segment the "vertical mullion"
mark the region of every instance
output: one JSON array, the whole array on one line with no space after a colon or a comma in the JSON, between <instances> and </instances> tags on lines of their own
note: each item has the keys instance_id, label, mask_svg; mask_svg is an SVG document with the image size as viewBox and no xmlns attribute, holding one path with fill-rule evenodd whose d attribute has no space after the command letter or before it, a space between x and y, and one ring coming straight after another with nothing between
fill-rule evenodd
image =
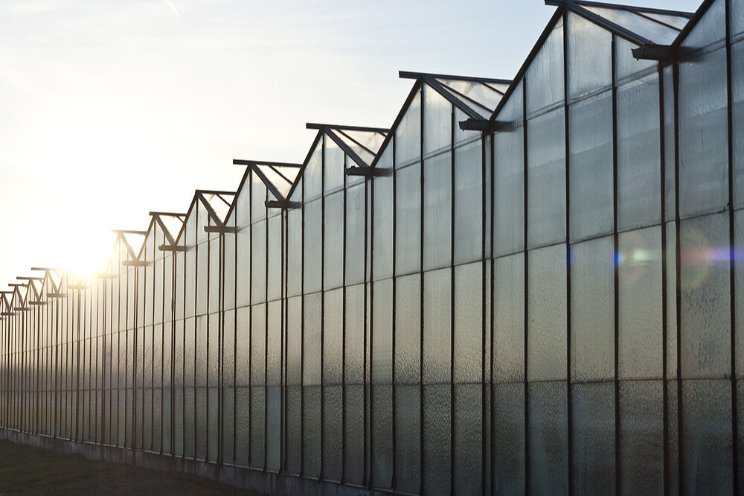
<instances>
[{"instance_id":1,"label":"vertical mullion","mask_svg":"<svg viewBox=\"0 0 744 496\"><path fill-rule=\"evenodd\" d=\"M736 281L735 234L734 187L733 106L733 69L731 39L731 24L732 20L731 9L731 0L724 0L725 4L726 42L727 92L727 129L728 201L729 253L730 313L730 354L732 399L731 403L732 433L733 494L739 494L739 478L738 401L736 357Z\"/></svg>"},{"instance_id":2,"label":"vertical mullion","mask_svg":"<svg viewBox=\"0 0 744 496\"><path fill-rule=\"evenodd\" d=\"M420 398L419 402L420 464L420 492L424 493L425 481L425 404L424 371L425 358L424 349L424 286L425 282L423 269L424 253L424 209L425 205L424 176L424 129L425 125L424 120L425 114L424 87L423 83L419 83L420 117L420 137L419 180L420 202L419 206L420 212L419 223L420 221L419 258L420 298L419 304L420 318L420 355L419 362L420 366L419 375Z\"/></svg>"},{"instance_id":3,"label":"vertical mullion","mask_svg":"<svg viewBox=\"0 0 744 496\"><path fill-rule=\"evenodd\" d=\"M524 459L525 466L524 473L524 480L525 494L529 495L531 491L529 445L530 438L529 405L529 378L528 373L529 339L529 297L528 293L529 283L528 219L529 213L528 209L529 205L528 199L529 187L529 167L528 160L529 156L528 137L529 130L527 116L528 93L527 89L528 75L523 78L522 97L523 155L523 335L523 370L524 392Z\"/></svg>"},{"instance_id":4,"label":"vertical mullion","mask_svg":"<svg viewBox=\"0 0 744 496\"><path fill-rule=\"evenodd\" d=\"M455 182L455 148L454 144L455 138L455 107L451 105L450 120L450 173L450 255L449 259L450 271L450 494L454 492L456 457L455 443L456 433L456 420L455 367L455 272L455 226L456 222L455 211L455 197L456 193Z\"/></svg>"},{"instance_id":5,"label":"vertical mullion","mask_svg":"<svg viewBox=\"0 0 744 496\"><path fill-rule=\"evenodd\" d=\"M669 409L669 396L667 384L668 376L668 334L667 330L668 318L667 277L668 269L666 215L666 166L666 112L663 65L659 64L658 69L659 101L660 151L660 193L661 245L661 284L663 301L662 306L662 387L663 391L662 404L662 423L663 429L662 433L663 455L663 494L668 496L670 484L669 475L670 470L669 463L670 454L668 413Z\"/></svg>"},{"instance_id":6,"label":"vertical mullion","mask_svg":"<svg viewBox=\"0 0 744 496\"><path fill-rule=\"evenodd\" d=\"M619 264L615 262L613 266L613 314L614 336L614 443L614 458L615 494L621 494L621 437L620 432L621 428L619 358ZM613 205L613 253L616 260L619 253L618 212L618 125L617 108L617 95L618 91L617 76L617 35L612 35L611 49L612 121L612 161Z\"/></svg>"}]
</instances>

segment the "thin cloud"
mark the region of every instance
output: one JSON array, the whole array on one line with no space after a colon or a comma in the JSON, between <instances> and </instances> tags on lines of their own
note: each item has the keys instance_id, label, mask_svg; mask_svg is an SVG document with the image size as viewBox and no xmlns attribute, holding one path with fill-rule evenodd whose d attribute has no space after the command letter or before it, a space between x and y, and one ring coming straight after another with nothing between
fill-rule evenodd
<instances>
[{"instance_id":1,"label":"thin cloud","mask_svg":"<svg viewBox=\"0 0 744 496\"><path fill-rule=\"evenodd\" d=\"M166 4L176 15L176 16L181 17L181 15L180 13L171 0L163 0Z\"/></svg>"}]
</instances>

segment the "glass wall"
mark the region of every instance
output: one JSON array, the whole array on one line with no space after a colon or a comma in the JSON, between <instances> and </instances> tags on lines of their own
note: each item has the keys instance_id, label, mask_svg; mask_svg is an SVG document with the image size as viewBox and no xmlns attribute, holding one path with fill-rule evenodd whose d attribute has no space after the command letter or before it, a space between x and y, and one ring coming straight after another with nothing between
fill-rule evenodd
<instances>
[{"instance_id":1,"label":"glass wall","mask_svg":"<svg viewBox=\"0 0 744 496\"><path fill-rule=\"evenodd\" d=\"M580 4L560 7L512 85L482 79L419 75L391 130L321 126L295 181L250 164L237 193L198 191L186 214L153 213L147 232L118 231L108 268L91 281L46 268L38 278L22 278L0 297L0 424L6 430L159 455L272 476L308 479L393 494L733 494L740 486L742 343L739 337L744 277L739 265L744 228L740 153L743 117L744 5L741 0L714 0L686 30L687 16ZM637 60L632 53L655 26L681 33L665 60ZM497 110L491 123L475 117L483 90ZM473 118L485 132L463 131L459 123Z\"/></svg>"}]
</instances>

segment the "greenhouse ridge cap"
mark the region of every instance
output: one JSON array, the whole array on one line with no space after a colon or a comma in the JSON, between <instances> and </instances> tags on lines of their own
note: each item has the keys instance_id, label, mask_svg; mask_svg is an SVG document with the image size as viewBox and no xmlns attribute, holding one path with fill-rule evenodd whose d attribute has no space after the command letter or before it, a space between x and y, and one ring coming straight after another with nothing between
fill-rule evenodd
<instances>
[{"instance_id":1,"label":"greenhouse ridge cap","mask_svg":"<svg viewBox=\"0 0 744 496\"><path fill-rule=\"evenodd\" d=\"M507 84L511 84L512 80L495 78L454 75L408 71L399 71L399 77L402 79L420 79L433 78L448 79L466 81L486 83Z\"/></svg>"},{"instance_id":2,"label":"greenhouse ridge cap","mask_svg":"<svg viewBox=\"0 0 744 496\"><path fill-rule=\"evenodd\" d=\"M545 5L555 6L559 6L565 3L573 3L581 6L607 8L607 9L620 10L644 13L656 14L692 18L694 13L640 6L609 3L581 0L545 0Z\"/></svg>"}]
</instances>

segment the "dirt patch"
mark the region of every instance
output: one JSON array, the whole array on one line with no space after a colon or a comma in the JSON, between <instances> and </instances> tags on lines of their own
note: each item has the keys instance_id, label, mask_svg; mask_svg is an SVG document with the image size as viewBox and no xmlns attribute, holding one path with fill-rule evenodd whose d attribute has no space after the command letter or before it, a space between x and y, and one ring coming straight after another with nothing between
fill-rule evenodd
<instances>
[{"instance_id":1,"label":"dirt patch","mask_svg":"<svg viewBox=\"0 0 744 496\"><path fill-rule=\"evenodd\" d=\"M64 456L48 450L30 447L0 440L0 496L94 495L117 496L133 495L140 496L256 496L256 493L237 489L188 474L145 470L125 465L91 461L79 456Z\"/></svg>"}]
</instances>

